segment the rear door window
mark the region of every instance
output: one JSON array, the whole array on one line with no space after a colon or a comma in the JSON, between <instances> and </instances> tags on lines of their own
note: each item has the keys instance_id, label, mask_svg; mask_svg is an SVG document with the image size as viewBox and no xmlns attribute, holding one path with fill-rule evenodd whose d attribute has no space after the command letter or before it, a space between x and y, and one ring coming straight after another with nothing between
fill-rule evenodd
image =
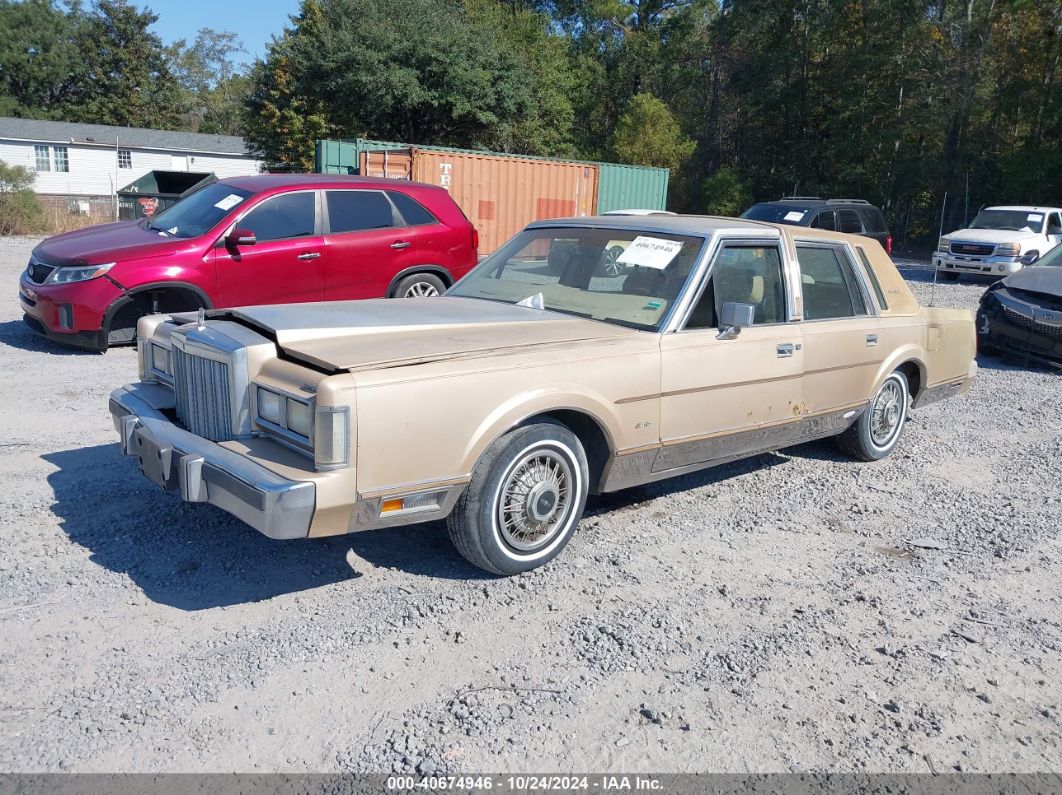
<instances>
[{"instance_id":1,"label":"rear door window","mask_svg":"<svg viewBox=\"0 0 1062 795\"><path fill-rule=\"evenodd\" d=\"M315 193L311 191L300 191L281 195L270 198L251 210L238 224L238 228L253 231L258 242L262 242L312 236L315 234Z\"/></svg>"},{"instance_id":2,"label":"rear door window","mask_svg":"<svg viewBox=\"0 0 1062 795\"><path fill-rule=\"evenodd\" d=\"M841 249L833 247L798 245L796 249L801 276L805 320L819 320L860 316L868 313L851 264Z\"/></svg>"},{"instance_id":3,"label":"rear door window","mask_svg":"<svg viewBox=\"0 0 1062 795\"><path fill-rule=\"evenodd\" d=\"M860 234L864 234L864 228L858 213L854 210L848 209L842 209L837 211L837 230L843 233Z\"/></svg>"},{"instance_id":4,"label":"rear door window","mask_svg":"<svg viewBox=\"0 0 1062 795\"><path fill-rule=\"evenodd\" d=\"M417 201L404 193L389 190L388 195L400 213L406 224L411 226L435 224L439 222L433 214Z\"/></svg>"},{"instance_id":5,"label":"rear door window","mask_svg":"<svg viewBox=\"0 0 1062 795\"><path fill-rule=\"evenodd\" d=\"M329 232L333 234L374 229L395 227L394 208L383 191L360 190L331 190L325 192L329 223Z\"/></svg>"}]
</instances>

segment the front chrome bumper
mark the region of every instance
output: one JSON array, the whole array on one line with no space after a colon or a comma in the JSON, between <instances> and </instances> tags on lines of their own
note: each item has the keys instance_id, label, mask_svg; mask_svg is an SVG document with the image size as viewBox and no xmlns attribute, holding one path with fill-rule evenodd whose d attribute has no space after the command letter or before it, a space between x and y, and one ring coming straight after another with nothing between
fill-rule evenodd
<instances>
[{"instance_id":1,"label":"front chrome bumper","mask_svg":"<svg viewBox=\"0 0 1062 795\"><path fill-rule=\"evenodd\" d=\"M112 391L109 406L123 454L137 458L141 473L165 490L178 492L184 501L210 503L235 516L270 538L287 539L306 537L315 511L316 491L314 482L288 480L242 456L181 428L168 419L160 409L166 392L162 387L150 384L132 384Z\"/></svg>"},{"instance_id":2,"label":"front chrome bumper","mask_svg":"<svg viewBox=\"0 0 1062 795\"><path fill-rule=\"evenodd\" d=\"M957 255L953 255L949 253L937 252L932 257L934 268L941 271L962 272L974 274L1005 276L1021 270L1024 266L1019 257L995 255L981 257Z\"/></svg>"}]
</instances>

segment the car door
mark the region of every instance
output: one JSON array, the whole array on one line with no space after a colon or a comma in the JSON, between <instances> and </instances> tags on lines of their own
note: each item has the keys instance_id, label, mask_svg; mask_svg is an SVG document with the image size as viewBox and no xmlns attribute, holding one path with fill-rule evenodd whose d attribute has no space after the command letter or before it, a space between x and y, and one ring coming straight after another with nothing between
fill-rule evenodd
<instances>
[{"instance_id":1,"label":"car door","mask_svg":"<svg viewBox=\"0 0 1062 795\"><path fill-rule=\"evenodd\" d=\"M804 348L804 400L810 416L849 410L867 402L886 348L879 344L879 320L848 246L841 242L797 239L795 245L801 284L803 319L801 323Z\"/></svg>"},{"instance_id":2,"label":"car door","mask_svg":"<svg viewBox=\"0 0 1062 795\"><path fill-rule=\"evenodd\" d=\"M1048 214L1046 221L1045 231L1048 243L1047 251L1062 243L1062 215L1057 211Z\"/></svg>"},{"instance_id":3,"label":"car door","mask_svg":"<svg viewBox=\"0 0 1062 795\"><path fill-rule=\"evenodd\" d=\"M800 325L791 319L784 276L782 248L778 240L723 240L713 259L708 280L681 329L661 338L661 447L654 464L655 472L735 457L773 446L773 440L800 414L802 398L803 351ZM755 308L754 323L732 338L720 338L718 317L725 302L752 303Z\"/></svg>"},{"instance_id":4,"label":"car door","mask_svg":"<svg viewBox=\"0 0 1062 795\"><path fill-rule=\"evenodd\" d=\"M215 256L219 293L224 306L239 306L293 302L321 301L324 296L324 243L320 231L317 192L313 190L297 190L269 197L250 208L230 227L254 234L254 243L249 245L229 245L223 236L215 250Z\"/></svg>"},{"instance_id":5,"label":"car door","mask_svg":"<svg viewBox=\"0 0 1062 795\"><path fill-rule=\"evenodd\" d=\"M325 292L326 300L357 299L386 297L393 280L402 271L416 264L419 252L416 238L402 220L384 191L367 189L335 189L324 191L327 218Z\"/></svg>"}]
</instances>

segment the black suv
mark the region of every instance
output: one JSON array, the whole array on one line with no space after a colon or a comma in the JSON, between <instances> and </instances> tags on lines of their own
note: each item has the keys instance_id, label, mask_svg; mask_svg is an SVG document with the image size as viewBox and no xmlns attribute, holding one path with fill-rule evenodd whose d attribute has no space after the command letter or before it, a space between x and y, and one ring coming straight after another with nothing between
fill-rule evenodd
<instances>
[{"instance_id":1,"label":"black suv","mask_svg":"<svg viewBox=\"0 0 1062 795\"><path fill-rule=\"evenodd\" d=\"M740 216L746 219L825 229L832 231L862 235L877 240L887 252L891 254L892 237L889 233L881 209L862 199L824 199L817 197L786 197L777 201L757 203Z\"/></svg>"}]
</instances>

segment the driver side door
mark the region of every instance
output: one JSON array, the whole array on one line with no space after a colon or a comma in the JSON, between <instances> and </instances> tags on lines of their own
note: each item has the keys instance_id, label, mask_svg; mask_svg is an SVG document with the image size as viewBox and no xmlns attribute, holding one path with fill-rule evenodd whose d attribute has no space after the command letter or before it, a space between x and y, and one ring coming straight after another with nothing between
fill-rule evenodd
<instances>
[{"instance_id":1,"label":"driver side door","mask_svg":"<svg viewBox=\"0 0 1062 795\"><path fill-rule=\"evenodd\" d=\"M714 258L707 283L680 330L661 337L661 447L653 466L654 472L725 461L775 446L774 441L802 415L803 344L800 325L791 320L780 240L723 240ZM725 302L751 303L755 308L754 321L734 338L721 340L718 317Z\"/></svg>"},{"instance_id":2,"label":"driver side door","mask_svg":"<svg viewBox=\"0 0 1062 795\"><path fill-rule=\"evenodd\" d=\"M257 241L252 245L228 246L223 236L214 252L221 306L242 306L279 303L320 301L324 299L325 249L318 204L318 192L312 189L292 191L268 197L244 213L232 227L253 232Z\"/></svg>"}]
</instances>

